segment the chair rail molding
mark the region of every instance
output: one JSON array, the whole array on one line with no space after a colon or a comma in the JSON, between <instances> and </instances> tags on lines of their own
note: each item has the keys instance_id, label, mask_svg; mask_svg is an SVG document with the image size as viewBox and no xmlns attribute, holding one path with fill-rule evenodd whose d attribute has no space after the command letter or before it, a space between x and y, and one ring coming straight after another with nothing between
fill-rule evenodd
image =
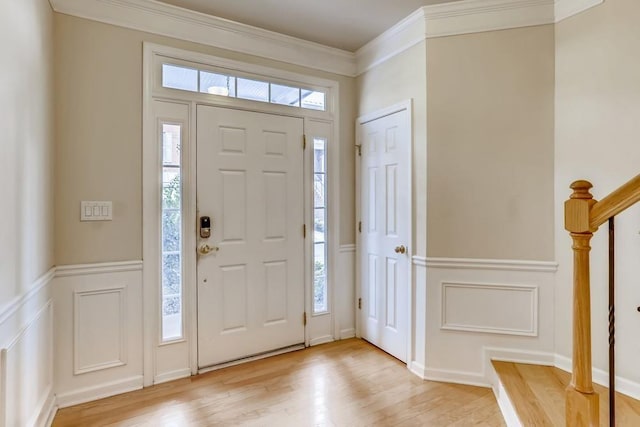
<instances>
[{"instance_id":1,"label":"chair rail molding","mask_svg":"<svg viewBox=\"0 0 640 427\"><path fill-rule=\"evenodd\" d=\"M40 292L45 286L49 285L54 276L56 271L55 267L53 267L37 279L32 285L28 291L16 297L5 306L0 312L0 326L10 317L14 315L20 308L34 296Z\"/></svg>"},{"instance_id":2,"label":"chair rail molding","mask_svg":"<svg viewBox=\"0 0 640 427\"><path fill-rule=\"evenodd\" d=\"M133 271L141 271L143 266L141 259L133 261L110 262L89 264L71 265L62 265L55 268L55 277L82 276L92 274L100 274Z\"/></svg>"},{"instance_id":3,"label":"chair rail molding","mask_svg":"<svg viewBox=\"0 0 640 427\"><path fill-rule=\"evenodd\" d=\"M624 377L616 375L615 379L616 383L616 392L623 394L637 400L640 400L640 383L634 381ZM572 369L572 358L559 354L555 354L553 366L566 372L571 373ZM598 368L592 367L592 372L593 382L607 388L609 384L609 372Z\"/></svg>"},{"instance_id":4,"label":"chair rail molding","mask_svg":"<svg viewBox=\"0 0 640 427\"><path fill-rule=\"evenodd\" d=\"M555 273L558 267L558 263L553 261L517 260L495 259L456 258L449 258L429 257L425 259L427 267L432 268L461 269L496 270L509 271L515 271L544 272ZM414 256L414 263L418 262Z\"/></svg>"},{"instance_id":5,"label":"chair rail molding","mask_svg":"<svg viewBox=\"0 0 640 427\"><path fill-rule=\"evenodd\" d=\"M354 77L380 64L428 38L456 35L556 23L600 4L605 0L467 0L421 7L353 53L339 49L182 8L152 0L50 0L53 9L57 12L118 26L203 44L337 74Z\"/></svg>"}]
</instances>

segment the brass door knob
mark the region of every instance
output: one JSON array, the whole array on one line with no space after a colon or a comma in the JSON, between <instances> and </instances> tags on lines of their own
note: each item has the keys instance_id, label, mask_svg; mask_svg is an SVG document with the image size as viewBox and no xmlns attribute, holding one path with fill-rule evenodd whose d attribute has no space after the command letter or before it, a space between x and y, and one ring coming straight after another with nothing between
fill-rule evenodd
<instances>
[{"instance_id":1,"label":"brass door knob","mask_svg":"<svg viewBox=\"0 0 640 427\"><path fill-rule=\"evenodd\" d=\"M210 244L203 243L205 244L201 244L198 248L198 253L201 255L207 255L213 252L217 252L220 248L213 246L208 245Z\"/></svg>"},{"instance_id":2,"label":"brass door knob","mask_svg":"<svg viewBox=\"0 0 640 427\"><path fill-rule=\"evenodd\" d=\"M406 249L404 245L399 246L395 247L395 252L400 254L404 254L406 251Z\"/></svg>"}]
</instances>

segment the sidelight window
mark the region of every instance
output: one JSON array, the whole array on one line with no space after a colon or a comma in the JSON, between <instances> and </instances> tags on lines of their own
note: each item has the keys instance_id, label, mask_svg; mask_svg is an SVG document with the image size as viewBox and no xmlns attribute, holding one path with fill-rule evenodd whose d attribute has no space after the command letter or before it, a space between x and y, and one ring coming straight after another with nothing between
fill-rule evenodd
<instances>
[{"instance_id":1,"label":"sidelight window","mask_svg":"<svg viewBox=\"0 0 640 427\"><path fill-rule=\"evenodd\" d=\"M327 262L327 203L326 156L327 140L323 138L313 138L313 160L314 178L313 187L314 209L313 246L313 314L328 312Z\"/></svg>"},{"instance_id":2,"label":"sidelight window","mask_svg":"<svg viewBox=\"0 0 640 427\"><path fill-rule=\"evenodd\" d=\"M183 310L182 297L183 280L182 267L182 199L181 148L182 126L178 124L162 123L162 226L161 237L162 259L161 279L162 285L162 342L170 341L182 338L182 314Z\"/></svg>"}]
</instances>

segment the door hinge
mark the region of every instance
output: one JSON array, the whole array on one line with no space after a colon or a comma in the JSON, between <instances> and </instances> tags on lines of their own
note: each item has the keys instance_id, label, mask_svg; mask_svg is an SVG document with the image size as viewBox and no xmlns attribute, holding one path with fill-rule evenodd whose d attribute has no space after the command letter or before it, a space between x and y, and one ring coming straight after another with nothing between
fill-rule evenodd
<instances>
[{"instance_id":1,"label":"door hinge","mask_svg":"<svg viewBox=\"0 0 640 427\"><path fill-rule=\"evenodd\" d=\"M303 135L303 150L307 149L306 148L306 135Z\"/></svg>"},{"instance_id":2,"label":"door hinge","mask_svg":"<svg viewBox=\"0 0 640 427\"><path fill-rule=\"evenodd\" d=\"M358 223L358 230L361 234L362 230L362 223L360 220Z\"/></svg>"},{"instance_id":3,"label":"door hinge","mask_svg":"<svg viewBox=\"0 0 640 427\"><path fill-rule=\"evenodd\" d=\"M360 144L356 144L356 147L358 155L359 156L363 155L361 153L361 151L362 145Z\"/></svg>"},{"instance_id":4,"label":"door hinge","mask_svg":"<svg viewBox=\"0 0 640 427\"><path fill-rule=\"evenodd\" d=\"M362 309L362 298L358 298L358 309Z\"/></svg>"},{"instance_id":5,"label":"door hinge","mask_svg":"<svg viewBox=\"0 0 640 427\"><path fill-rule=\"evenodd\" d=\"M306 224L303 224L303 238L306 238Z\"/></svg>"},{"instance_id":6,"label":"door hinge","mask_svg":"<svg viewBox=\"0 0 640 427\"><path fill-rule=\"evenodd\" d=\"M307 314L305 311L303 314L303 325L306 326L307 324Z\"/></svg>"}]
</instances>

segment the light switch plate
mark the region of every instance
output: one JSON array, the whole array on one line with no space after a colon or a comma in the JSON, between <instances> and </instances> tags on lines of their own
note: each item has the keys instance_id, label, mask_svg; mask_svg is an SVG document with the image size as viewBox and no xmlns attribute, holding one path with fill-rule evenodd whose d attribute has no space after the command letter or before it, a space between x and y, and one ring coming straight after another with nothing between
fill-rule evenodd
<instances>
[{"instance_id":1,"label":"light switch plate","mask_svg":"<svg viewBox=\"0 0 640 427\"><path fill-rule=\"evenodd\" d=\"M112 221L112 201L81 201L81 208L80 210L81 216L80 221Z\"/></svg>"}]
</instances>

